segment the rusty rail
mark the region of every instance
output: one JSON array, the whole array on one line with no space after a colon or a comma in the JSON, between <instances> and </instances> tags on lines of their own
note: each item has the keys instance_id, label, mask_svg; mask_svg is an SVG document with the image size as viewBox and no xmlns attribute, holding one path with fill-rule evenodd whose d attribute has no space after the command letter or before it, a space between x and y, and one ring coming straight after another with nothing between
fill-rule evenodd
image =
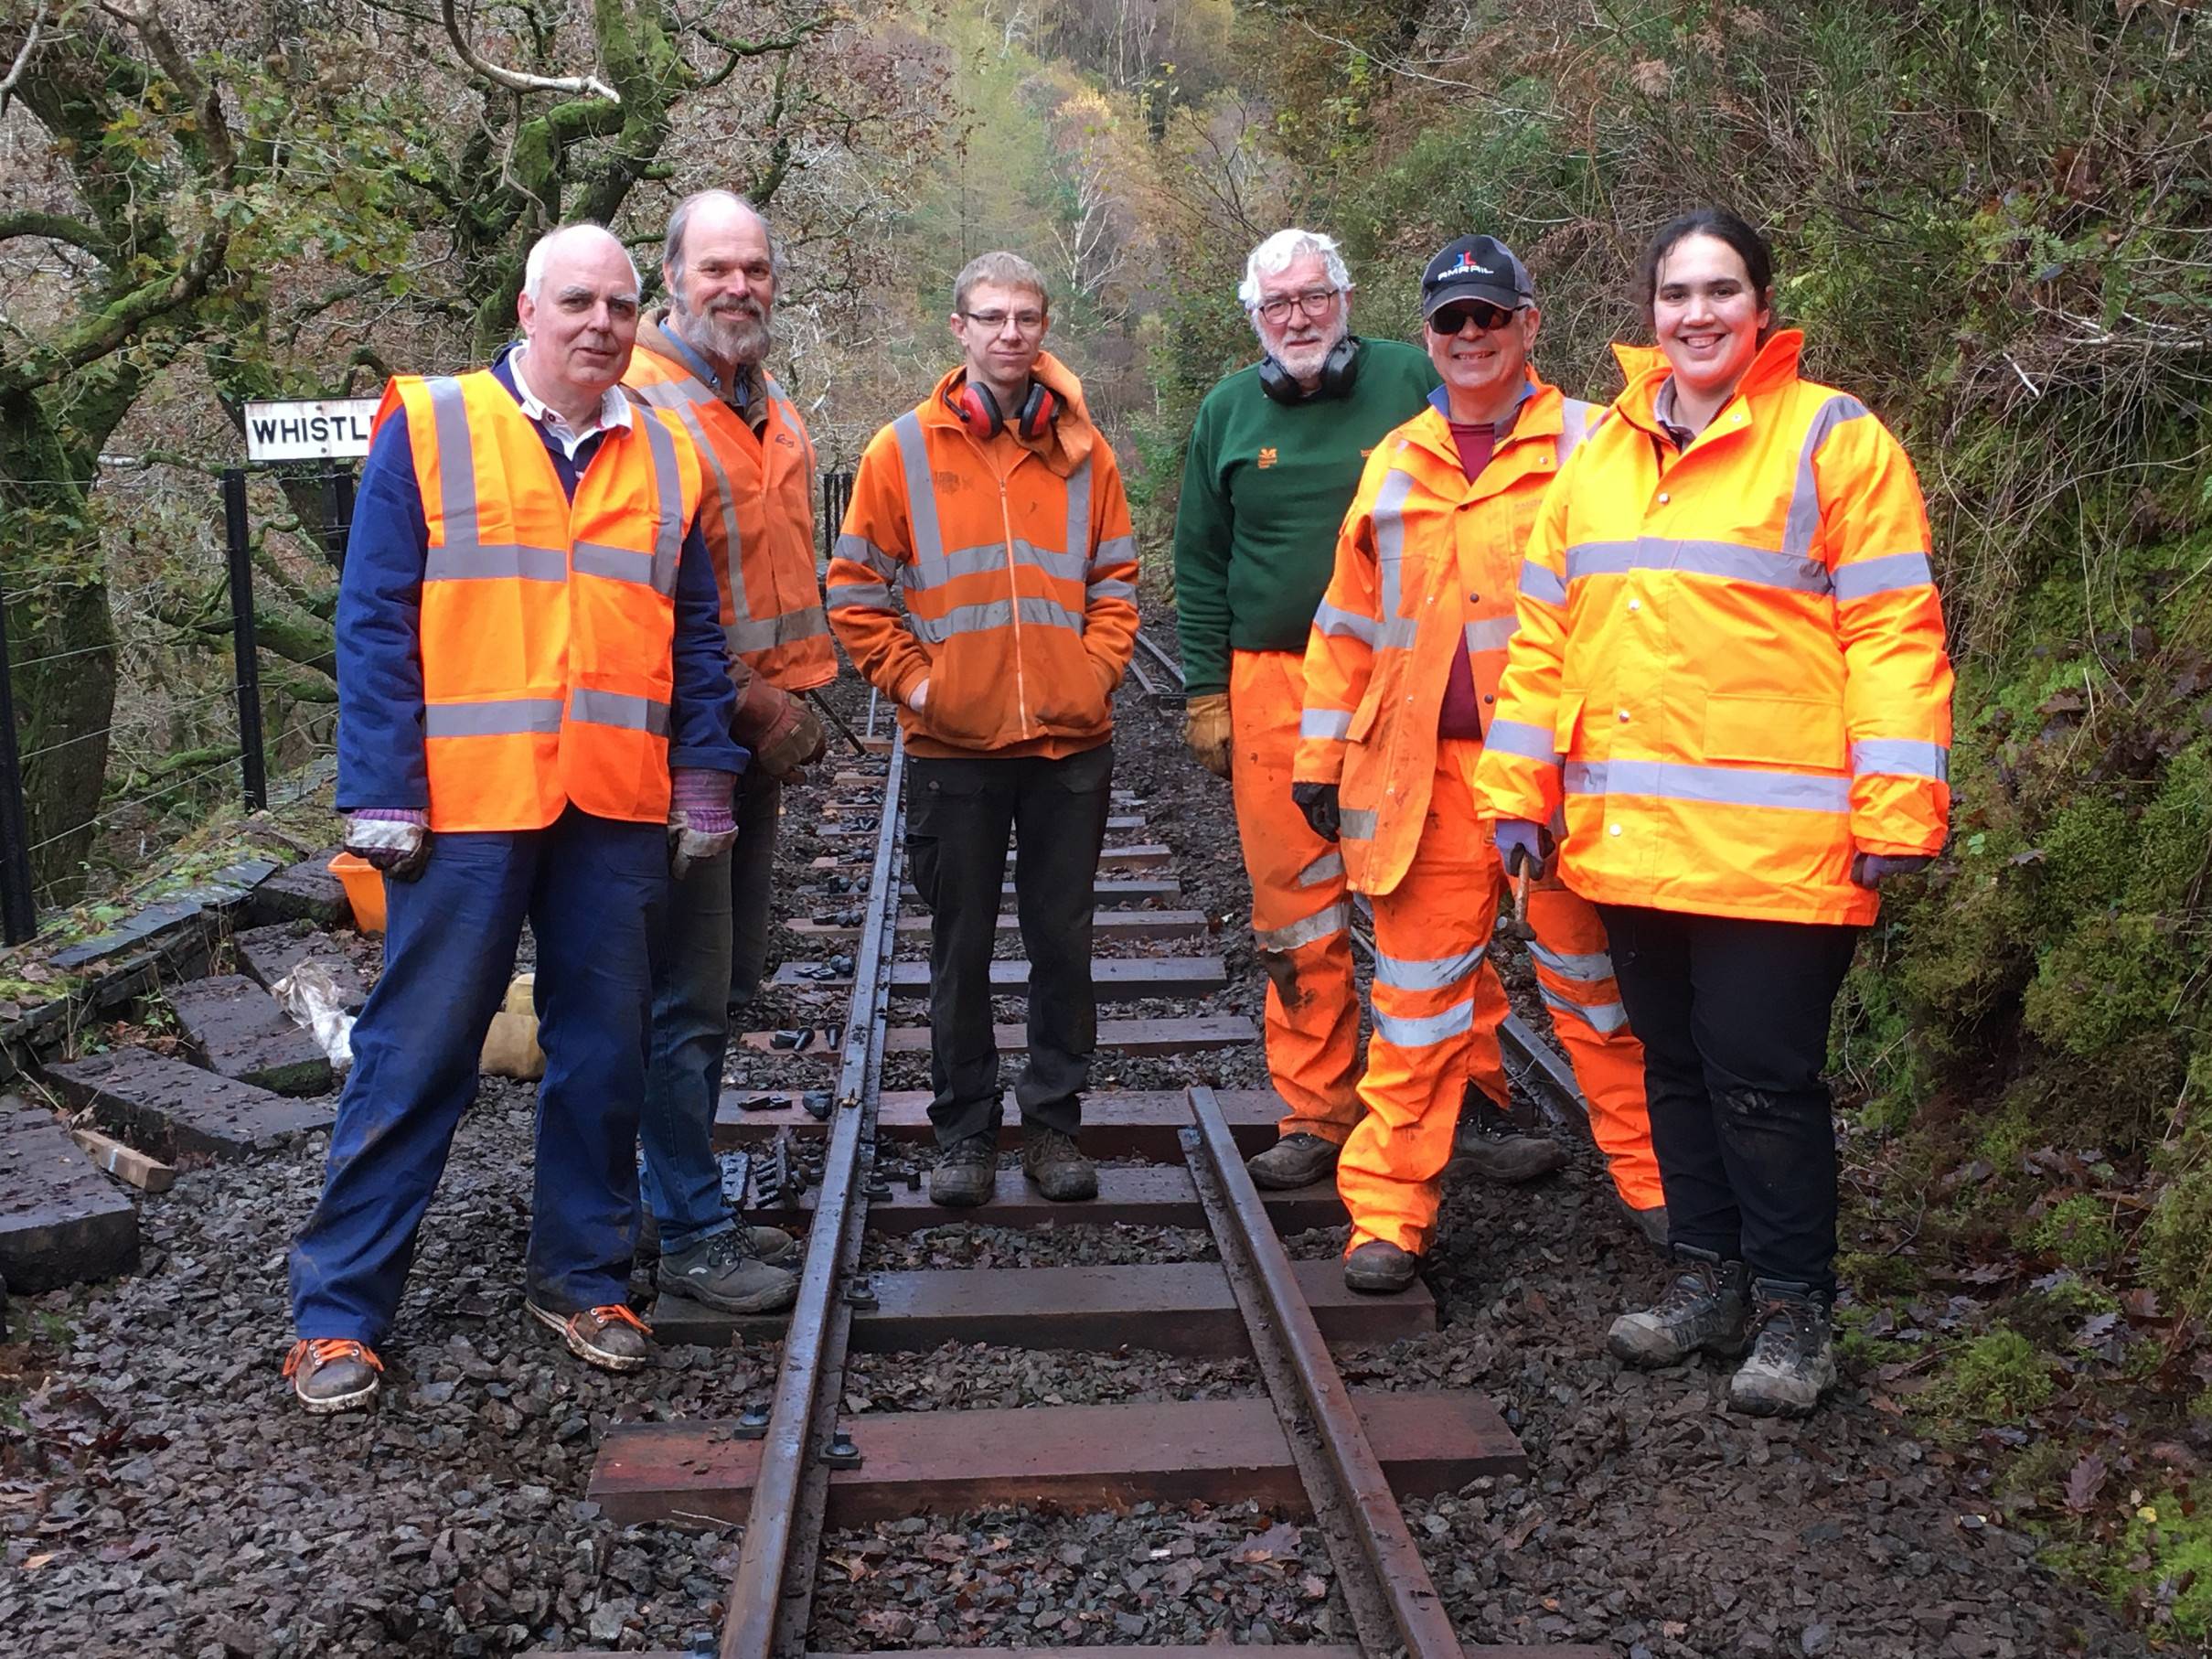
<instances>
[{"instance_id":1,"label":"rusty rail","mask_svg":"<svg viewBox=\"0 0 2212 1659\"><path fill-rule=\"evenodd\" d=\"M833 1413L841 1388L851 1310L837 1290L856 1267L867 1205L855 1201L863 1170L871 1165L899 899L906 756L903 738L892 746L865 910L830 1134L796 1301L791 1315L741 1554L726 1599L728 1611L719 1649L721 1659L769 1659L804 1648L828 1467L817 1453L817 1427Z\"/></svg>"}]
</instances>

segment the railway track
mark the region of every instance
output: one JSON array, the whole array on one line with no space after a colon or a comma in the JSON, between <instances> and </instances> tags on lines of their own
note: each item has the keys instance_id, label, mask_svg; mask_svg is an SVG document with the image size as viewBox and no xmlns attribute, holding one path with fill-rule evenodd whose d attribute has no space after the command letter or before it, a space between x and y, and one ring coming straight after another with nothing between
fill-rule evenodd
<instances>
[{"instance_id":1,"label":"railway track","mask_svg":"<svg viewBox=\"0 0 2212 1659\"><path fill-rule=\"evenodd\" d=\"M1379 1344L1435 1329L1437 1310L1425 1287L1382 1300L1345 1292L1335 1259L1294 1260L1281 1234L1342 1224L1332 1183L1284 1193L1256 1191L1242 1160L1272 1140L1282 1107L1270 1091L1162 1090L1091 1093L1085 1100L1085 1149L1101 1160L1099 1198L1083 1204L1048 1204L1006 1167L990 1204L968 1213L931 1207L922 1191L927 1095L884 1088L886 1064L927 1047L927 1030L900 1016L925 988L927 926L903 878L905 755L899 741L871 738L881 757L836 776L824 839L850 848L816 861L798 933L822 944L820 960L785 965L779 984L845 999L843 1020L808 1031L745 1034L746 1046L774 1054L835 1056L833 1086L726 1093L716 1136L743 1181L750 1216L807 1233L799 1300L788 1314L747 1319L664 1298L650 1319L663 1343L784 1344L770 1405L732 1419L616 1424L603 1438L588 1493L614 1523L704 1519L745 1524L716 1647L722 1659L831 1659L808 1645L826 1529L1024 1504L1079 1514L1152 1503L1256 1501L1318 1527L1356 1642L1297 1649L1306 1658L1598 1659L1598 1648L1460 1645L1397 1502L1526 1468L1523 1448L1488 1397L1465 1390L1363 1393L1347 1388L1330 1344ZM1250 1355L1266 1387L1258 1397L908 1413L846 1410L849 1355L926 1353L947 1342L1106 1354L1129 1346L1197 1356ZM1148 841L1139 801L1119 797L1098 886L1099 993L1156 1011L1100 1021L1100 1049L1167 1054L1260 1040L1245 1020L1155 1011L1225 983L1219 958L1190 954L1207 936L1203 914L1181 909L1170 850ZM1131 1265L863 1271L867 1243L927 1229L1112 1226L1203 1228L1214 1258ZM1109 1648L1113 1659L1194 1659L1200 1649ZM999 993L1021 995L1027 964L1002 959ZM1180 688L1172 659L1151 647L1154 674ZM1000 1027L1002 1052L1021 1046L1019 1024Z\"/></svg>"}]
</instances>

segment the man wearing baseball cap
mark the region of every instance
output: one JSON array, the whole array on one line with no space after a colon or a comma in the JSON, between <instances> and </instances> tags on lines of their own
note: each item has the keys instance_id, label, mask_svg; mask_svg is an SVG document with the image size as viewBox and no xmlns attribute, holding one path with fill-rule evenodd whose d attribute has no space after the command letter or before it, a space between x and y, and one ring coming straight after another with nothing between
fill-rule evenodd
<instances>
[{"instance_id":1,"label":"man wearing baseball cap","mask_svg":"<svg viewBox=\"0 0 2212 1659\"><path fill-rule=\"evenodd\" d=\"M1474 1113L1502 1119L1509 1099L1497 1032L1510 1007L1488 950L1510 878L1534 874L1503 870L1477 815L1472 784L1512 633L1523 551L1545 489L1600 412L1540 380L1528 360L1541 321L1526 267L1495 238L1470 235L1449 243L1429 262L1423 279L1424 343L1442 382L1427 407L1376 444L1339 537L1332 576L1309 635L1293 796L1315 832L1340 844L1348 887L1372 896L1376 936L1373 1034L1359 1091L1365 1112L1339 1157L1338 1184L1352 1220L1345 1279L1353 1290L1393 1292L1411 1283L1429 1246L1464 1088ZM1533 883L1527 904L1538 986L1590 1106L1590 1121L1622 1198L1643 1230L1664 1241L1663 1206L1643 1108L1641 1049L1627 1030L1599 918L1586 902L1554 881Z\"/></svg>"}]
</instances>

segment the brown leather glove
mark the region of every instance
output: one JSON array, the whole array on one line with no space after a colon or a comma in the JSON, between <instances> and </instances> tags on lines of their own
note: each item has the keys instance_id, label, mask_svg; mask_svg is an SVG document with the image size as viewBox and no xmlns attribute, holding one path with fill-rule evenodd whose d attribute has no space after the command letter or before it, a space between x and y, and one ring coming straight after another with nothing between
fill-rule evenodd
<instances>
[{"instance_id":1,"label":"brown leather glove","mask_svg":"<svg viewBox=\"0 0 2212 1659\"><path fill-rule=\"evenodd\" d=\"M819 760L826 752L826 734L819 718L800 698L780 690L756 672L741 690L732 735L753 752L754 766L783 782L794 782L803 776L803 768Z\"/></svg>"},{"instance_id":2,"label":"brown leather glove","mask_svg":"<svg viewBox=\"0 0 2212 1659\"><path fill-rule=\"evenodd\" d=\"M1233 744L1229 696L1225 692L1191 696L1186 704L1185 742L1193 755L1207 770L1224 779L1230 777Z\"/></svg>"}]
</instances>

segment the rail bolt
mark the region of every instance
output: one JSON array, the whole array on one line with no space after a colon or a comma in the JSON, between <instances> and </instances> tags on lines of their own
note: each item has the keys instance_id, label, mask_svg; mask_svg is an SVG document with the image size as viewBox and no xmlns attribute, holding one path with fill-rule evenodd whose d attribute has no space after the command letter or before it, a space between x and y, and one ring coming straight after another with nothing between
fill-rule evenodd
<instances>
[{"instance_id":1,"label":"rail bolt","mask_svg":"<svg viewBox=\"0 0 2212 1659\"><path fill-rule=\"evenodd\" d=\"M822 1461L831 1468L859 1468L862 1462L861 1455L847 1429L839 1428L833 1430L829 1440L822 1455Z\"/></svg>"}]
</instances>

